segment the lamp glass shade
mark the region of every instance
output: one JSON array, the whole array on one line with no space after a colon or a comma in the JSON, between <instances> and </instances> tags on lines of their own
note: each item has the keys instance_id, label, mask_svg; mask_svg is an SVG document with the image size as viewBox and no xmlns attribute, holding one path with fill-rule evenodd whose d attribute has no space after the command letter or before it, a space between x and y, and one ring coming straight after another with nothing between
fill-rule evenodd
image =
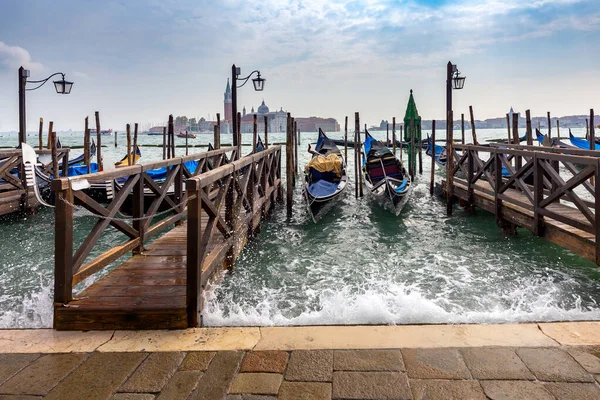
<instances>
[{"instance_id":1,"label":"lamp glass shade","mask_svg":"<svg viewBox=\"0 0 600 400\"><path fill-rule=\"evenodd\" d=\"M53 82L55 86L56 92L59 94L70 94L72 88L73 82L65 81L67 80L61 79L63 80L55 81Z\"/></svg>"},{"instance_id":2,"label":"lamp glass shade","mask_svg":"<svg viewBox=\"0 0 600 400\"><path fill-rule=\"evenodd\" d=\"M255 91L263 91L264 87L265 79L260 77L260 74L258 77L253 79L253 83Z\"/></svg>"},{"instance_id":3,"label":"lamp glass shade","mask_svg":"<svg viewBox=\"0 0 600 400\"><path fill-rule=\"evenodd\" d=\"M464 85L466 77L455 76L453 79L453 88L455 89L459 89L459 90L464 88Z\"/></svg>"}]
</instances>

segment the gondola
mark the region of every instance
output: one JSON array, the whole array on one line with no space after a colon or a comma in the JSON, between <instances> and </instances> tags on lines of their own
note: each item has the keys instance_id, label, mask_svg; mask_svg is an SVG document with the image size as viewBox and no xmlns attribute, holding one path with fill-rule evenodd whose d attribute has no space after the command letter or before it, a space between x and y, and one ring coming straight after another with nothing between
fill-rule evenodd
<instances>
[{"instance_id":1,"label":"gondola","mask_svg":"<svg viewBox=\"0 0 600 400\"><path fill-rule=\"evenodd\" d=\"M408 142L402 142L398 140L396 140L396 145L398 148L402 148L406 149L410 147L410 143ZM345 143L343 139L332 139L332 142L339 146L344 146ZM354 141L347 140L347 144L348 148L353 148L354 146ZM421 143L421 147L424 149L428 148L427 147L427 141L422 139ZM393 142L389 139L388 146L388 147L392 147L393 146ZM418 142L416 145L417 145L418 148Z\"/></svg>"},{"instance_id":2,"label":"gondola","mask_svg":"<svg viewBox=\"0 0 600 400\"><path fill-rule=\"evenodd\" d=\"M573 148L573 146L566 143L556 138L549 139L548 140L547 135L542 134L537 128L536 131L536 138L540 146L550 147L567 148Z\"/></svg>"},{"instance_id":3,"label":"gondola","mask_svg":"<svg viewBox=\"0 0 600 400\"><path fill-rule=\"evenodd\" d=\"M582 149L586 150L590 150L590 141L585 139L574 137L569 129L569 136L571 144L576 147ZM596 143L594 143L594 150L600 150L600 144Z\"/></svg>"},{"instance_id":4,"label":"gondola","mask_svg":"<svg viewBox=\"0 0 600 400\"><path fill-rule=\"evenodd\" d=\"M447 166L446 165L447 161L446 147L432 143L431 139L428 134L427 139L427 144L426 155L433 156L436 163L437 164L443 167ZM436 150L432 153L432 146Z\"/></svg>"},{"instance_id":5,"label":"gondola","mask_svg":"<svg viewBox=\"0 0 600 400\"><path fill-rule=\"evenodd\" d=\"M346 164L340 151L334 141L328 138L320 128L316 146L311 160L305 167L305 175L304 196L306 200L309 213L313 221L316 222L329 211L331 207L341 196L346 187L347 181Z\"/></svg>"},{"instance_id":6,"label":"gondola","mask_svg":"<svg viewBox=\"0 0 600 400\"><path fill-rule=\"evenodd\" d=\"M120 167L129 166L129 155L125 155L120 161L115 163L115 167ZM133 154L133 159L134 157L133 164L135 165L142 155L138 145L137 147L137 144Z\"/></svg>"},{"instance_id":7,"label":"gondola","mask_svg":"<svg viewBox=\"0 0 600 400\"><path fill-rule=\"evenodd\" d=\"M365 131L366 138L364 144L364 153L367 157L363 161L363 168L365 175L366 186L379 204L385 208L390 209L397 217L408 199L412 190L412 185L410 177L402 164L389 149L370 135L368 131Z\"/></svg>"}]
</instances>

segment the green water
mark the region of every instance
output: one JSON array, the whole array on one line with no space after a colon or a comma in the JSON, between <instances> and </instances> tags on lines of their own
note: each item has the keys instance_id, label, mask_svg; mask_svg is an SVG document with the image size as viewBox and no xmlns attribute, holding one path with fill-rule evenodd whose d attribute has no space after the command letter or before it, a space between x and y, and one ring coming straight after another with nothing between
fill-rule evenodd
<instances>
[{"instance_id":1,"label":"green water","mask_svg":"<svg viewBox=\"0 0 600 400\"><path fill-rule=\"evenodd\" d=\"M380 208L366 195L361 199L354 199L354 180L352 175L344 199L317 224L311 223L302 201L300 184L296 186L294 216L287 222L283 206L276 210L271 221L264 224L259 237L247 246L236 263L233 274L224 276L206 295L205 323L209 325L286 325L309 324L484 322L505 322L600 319L600 271L596 265L523 230L515 237L505 236L495 224L493 216L478 209L473 216L456 207L453 217L445 217L445 204L429 194L430 158L423 157L424 175L417 178L411 198L398 218ZM53 210L43 209L35 216L10 216L0 221L0 289L0 327L49 327L52 322ZM94 222L76 211L76 241L80 242ZM124 147L112 148L113 138L104 138L112 146L103 150L105 164L119 160L125 152ZM307 143L316 141L316 133L302 133L299 152L301 166L308 160ZM99 254L121 239L121 234L109 230L93 253ZM161 158L162 150L158 148L142 148L144 161ZM480 130L478 140L505 136L505 130ZM61 135L62 144L81 144L81 134ZM140 136L140 144L162 143L162 137ZM207 144L213 136L199 135L197 139L190 139L190 143ZM283 134L272 134L270 142L284 142ZM0 145L4 145L14 139L0 137ZM385 132L372 132L376 138L385 138ZM352 155L349 151L349 171L353 171ZM251 143L251 135L244 135L243 143ZM342 138L341 133L331 133L332 138ZM439 179L443 170L437 169ZM179 156L185 149L177 149Z\"/></svg>"}]
</instances>

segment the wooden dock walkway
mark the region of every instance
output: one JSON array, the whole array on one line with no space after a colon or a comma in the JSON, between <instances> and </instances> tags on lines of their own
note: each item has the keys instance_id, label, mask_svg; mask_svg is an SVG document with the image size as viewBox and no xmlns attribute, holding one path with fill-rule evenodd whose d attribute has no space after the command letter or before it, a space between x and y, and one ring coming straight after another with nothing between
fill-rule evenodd
<instances>
[{"instance_id":1,"label":"wooden dock walkway","mask_svg":"<svg viewBox=\"0 0 600 400\"><path fill-rule=\"evenodd\" d=\"M504 145L481 146L467 145L453 145L454 166L452 175L442 182L446 194L451 193L451 201L458 199L465 208L479 207L494 214L498 225L506 230L514 232L515 227L523 228L600 265L600 211L600 155L593 151L574 149L563 149L532 146Z\"/></svg>"},{"instance_id":2,"label":"wooden dock walkway","mask_svg":"<svg viewBox=\"0 0 600 400\"><path fill-rule=\"evenodd\" d=\"M53 181L53 189L57 195L54 328L62 330L151 329L179 329L201 325L202 292L213 275L224 268L232 269L234 261L249 237L253 235L276 202L282 200L281 171L281 146L275 146L236 161L237 148L233 147L80 177ZM100 205L82 192L70 189L74 181L99 181L108 179L127 179L109 205ZM83 207L98 217L98 221L82 244L75 250L73 243L73 205ZM88 261L88 256L101 234L109 225L128 235L127 241ZM134 255L73 298L73 286L132 251ZM168 167L167 177L163 183L154 182L147 174L147 170ZM116 218L117 212L127 201L132 202L133 214L131 218ZM146 244L150 236L171 227L176 226L150 244ZM187 161L198 161L196 171L190 171L185 167ZM151 205L144 198L149 189L153 192ZM159 209L166 209L167 216L158 216Z\"/></svg>"}]
</instances>

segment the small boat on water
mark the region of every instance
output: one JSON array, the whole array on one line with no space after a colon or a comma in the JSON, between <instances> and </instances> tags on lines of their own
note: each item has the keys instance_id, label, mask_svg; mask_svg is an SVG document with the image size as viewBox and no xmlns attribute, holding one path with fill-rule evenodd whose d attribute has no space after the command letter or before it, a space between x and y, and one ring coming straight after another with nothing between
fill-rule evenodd
<instances>
[{"instance_id":1,"label":"small boat on water","mask_svg":"<svg viewBox=\"0 0 600 400\"><path fill-rule=\"evenodd\" d=\"M176 136L176 137L181 138L188 138L195 139L196 137L195 135L186 131L187 132L179 132Z\"/></svg>"},{"instance_id":2,"label":"small boat on water","mask_svg":"<svg viewBox=\"0 0 600 400\"><path fill-rule=\"evenodd\" d=\"M428 134L427 139L427 143L426 156L434 157L435 163L445 168L447 162L447 158L446 147L432 143L431 139ZM431 150L433 146L434 151Z\"/></svg>"},{"instance_id":3,"label":"small boat on water","mask_svg":"<svg viewBox=\"0 0 600 400\"><path fill-rule=\"evenodd\" d=\"M106 136L112 135L113 131L112 129L107 129L109 130L101 130L101 135ZM90 135L96 135L97 130L95 129L90 129Z\"/></svg>"},{"instance_id":4,"label":"small boat on water","mask_svg":"<svg viewBox=\"0 0 600 400\"><path fill-rule=\"evenodd\" d=\"M571 144L576 147L582 149L586 150L590 150L590 141L585 139L574 137L569 129L569 136ZM599 144L595 142L594 145L594 150L600 150L600 144Z\"/></svg>"},{"instance_id":5,"label":"small boat on water","mask_svg":"<svg viewBox=\"0 0 600 400\"><path fill-rule=\"evenodd\" d=\"M379 141L375 139L366 131L366 137L364 145L364 152L366 156L363 163L363 168L365 175L366 186L379 204L385 208L390 209L397 217L408 199L412 190L412 183L409 175L399 159L396 158L392 151Z\"/></svg>"},{"instance_id":6,"label":"small boat on water","mask_svg":"<svg viewBox=\"0 0 600 400\"><path fill-rule=\"evenodd\" d=\"M347 181L346 164L340 151L334 141L328 138L320 128L317 143L312 158L305 167L304 172L305 177L304 194L309 212L314 222L318 221L331 207L341 196L346 187Z\"/></svg>"}]
</instances>

